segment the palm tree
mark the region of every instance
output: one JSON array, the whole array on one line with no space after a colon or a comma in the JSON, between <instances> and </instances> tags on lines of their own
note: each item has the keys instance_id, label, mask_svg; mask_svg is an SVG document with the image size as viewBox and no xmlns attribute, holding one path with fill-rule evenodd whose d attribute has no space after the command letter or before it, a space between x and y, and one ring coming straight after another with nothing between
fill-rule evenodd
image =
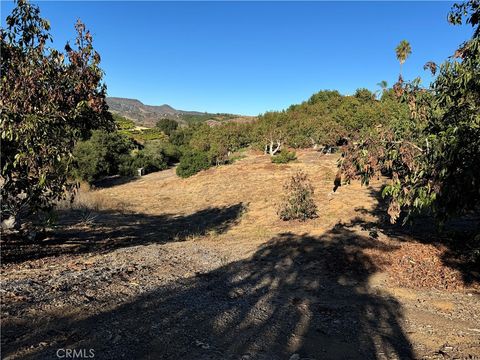
<instances>
[{"instance_id":1,"label":"palm tree","mask_svg":"<svg viewBox=\"0 0 480 360\"><path fill-rule=\"evenodd\" d=\"M400 78L402 74L402 66L403 64L411 53L411 47L408 41L406 40L402 40L396 48L396 56L400 63Z\"/></svg>"},{"instance_id":2,"label":"palm tree","mask_svg":"<svg viewBox=\"0 0 480 360\"><path fill-rule=\"evenodd\" d=\"M375 93L380 93L380 91L381 91L382 96L387 90L388 86L388 85L387 81L383 80L381 82L377 83L377 87L378 86L382 89L380 90L376 90L378 91Z\"/></svg>"}]
</instances>

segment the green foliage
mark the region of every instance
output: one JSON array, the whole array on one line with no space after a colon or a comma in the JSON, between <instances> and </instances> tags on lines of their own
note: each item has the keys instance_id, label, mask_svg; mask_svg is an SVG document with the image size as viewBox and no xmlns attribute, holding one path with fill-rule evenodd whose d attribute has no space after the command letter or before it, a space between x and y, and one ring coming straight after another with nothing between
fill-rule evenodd
<instances>
[{"instance_id":1,"label":"green foliage","mask_svg":"<svg viewBox=\"0 0 480 360\"><path fill-rule=\"evenodd\" d=\"M145 144L144 148L137 152L134 157L134 163L137 168L143 168L144 173L148 173L165 169L168 167L168 159L164 152L164 148L161 142L155 141L150 141Z\"/></svg>"},{"instance_id":2,"label":"green foliage","mask_svg":"<svg viewBox=\"0 0 480 360\"><path fill-rule=\"evenodd\" d=\"M160 129L161 131L167 135L171 135L178 127L178 123L176 121L166 118L159 120L156 125L156 127Z\"/></svg>"},{"instance_id":3,"label":"green foliage","mask_svg":"<svg viewBox=\"0 0 480 360\"><path fill-rule=\"evenodd\" d=\"M149 128L147 129L138 130L131 132L131 134L132 138L141 143L142 143L153 140L165 140L167 139L165 135L161 130L154 128Z\"/></svg>"},{"instance_id":4,"label":"green foliage","mask_svg":"<svg viewBox=\"0 0 480 360\"><path fill-rule=\"evenodd\" d=\"M174 145L180 147L182 147L188 145L193 135L195 129L192 125L187 127L181 128L173 132L169 137L170 142Z\"/></svg>"},{"instance_id":5,"label":"green foliage","mask_svg":"<svg viewBox=\"0 0 480 360\"><path fill-rule=\"evenodd\" d=\"M365 134L372 131L378 126L388 126L392 124L406 124L409 120L408 106L400 101L394 96L390 97L385 95L383 101L377 101L373 93L366 89L359 89L354 96L343 96L335 91L322 91L314 95L307 101L301 104L292 106L287 111L277 112L268 112L260 116L257 122L251 126L251 132L253 139L253 144L258 148L272 155L278 147L278 151L284 146L295 148L320 148L324 146L334 146L360 133Z\"/></svg>"},{"instance_id":6,"label":"green foliage","mask_svg":"<svg viewBox=\"0 0 480 360\"><path fill-rule=\"evenodd\" d=\"M1 192L2 219L8 217L18 220L21 215L30 215L51 209L55 201L64 198L74 185L67 180L72 160L72 151L76 142L89 136L92 129L114 129L114 124L105 101L106 89L102 82L103 73L100 67L100 57L93 47L91 34L79 20L75 26L77 37L73 48L67 43L64 52L47 47L47 42L51 40L49 22L41 18L39 8L23 0L18 0L16 6L6 20L6 28L0 29L1 83L0 102L3 106L0 115L2 147L1 156L1 175L3 182Z\"/></svg>"},{"instance_id":7,"label":"green foliage","mask_svg":"<svg viewBox=\"0 0 480 360\"><path fill-rule=\"evenodd\" d=\"M113 119L115 122L119 130L132 130L136 127L134 121L126 118L117 114L112 114Z\"/></svg>"},{"instance_id":8,"label":"green foliage","mask_svg":"<svg viewBox=\"0 0 480 360\"><path fill-rule=\"evenodd\" d=\"M98 180L105 176L118 174L120 170L125 171L125 165L129 160L130 151L134 148L133 142L127 137L117 132L108 133L108 132L97 130L92 132L92 137L88 140L79 142L75 147L73 154L75 161L75 165L73 173L77 178L91 183L96 180Z\"/></svg>"},{"instance_id":9,"label":"green foliage","mask_svg":"<svg viewBox=\"0 0 480 360\"><path fill-rule=\"evenodd\" d=\"M198 124L178 129L172 133L169 139L174 146L181 151L180 163L177 169L177 174L182 177L187 177L211 166L231 163L233 159L231 157L232 154L251 143L250 130L250 125L246 124L229 123L225 123L214 126L209 126L206 124Z\"/></svg>"},{"instance_id":10,"label":"green foliage","mask_svg":"<svg viewBox=\"0 0 480 360\"><path fill-rule=\"evenodd\" d=\"M145 148L147 148L147 145L151 147L155 147L157 152L158 151L162 153L168 165L172 165L179 162L182 153L178 147L167 141L161 140L153 140L145 143Z\"/></svg>"},{"instance_id":11,"label":"green foliage","mask_svg":"<svg viewBox=\"0 0 480 360\"><path fill-rule=\"evenodd\" d=\"M363 103L370 102L375 100L375 95L369 90L365 88L361 88L357 89L354 95L354 97L358 99L359 101Z\"/></svg>"},{"instance_id":12,"label":"green foliage","mask_svg":"<svg viewBox=\"0 0 480 360\"><path fill-rule=\"evenodd\" d=\"M143 148L135 153L134 154L135 163L138 168L144 167L145 173L166 169L168 166L178 162L181 155L178 149L173 145L171 143L159 140L153 140L145 143Z\"/></svg>"},{"instance_id":13,"label":"green foliage","mask_svg":"<svg viewBox=\"0 0 480 360\"><path fill-rule=\"evenodd\" d=\"M248 145L250 141L249 135L245 125L233 123L227 123L209 127L211 126L204 124L196 126L191 136L188 144L191 149L207 153L209 159L212 165L219 165L228 163L230 154Z\"/></svg>"},{"instance_id":14,"label":"green foliage","mask_svg":"<svg viewBox=\"0 0 480 360\"><path fill-rule=\"evenodd\" d=\"M350 144L344 154L344 159L341 166L347 180L360 177L364 183L381 172L390 174L391 180L382 193L390 200L388 212L393 223L397 220L402 210L411 215L422 212L433 212L441 222L451 217L477 208L480 201L480 184L479 180L480 168L480 40L478 28L480 9L477 2L472 0L460 5L455 5L448 19L456 25L464 19L474 27L474 37L462 44L456 54L457 59L449 59L439 67L433 63L427 63L425 67L430 69L433 73L439 72L437 77L429 89L421 88L419 79L404 83L401 77L394 87L395 94L408 106L410 117L408 122L398 121L382 129L378 129Z\"/></svg>"},{"instance_id":15,"label":"green foliage","mask_svg":"<svg viewBox=\"0 0 480 360\"><path fill-rule=\"evenodd\" d=\"M271 163L283 164L296 160L296 154L293 150L292 152L285 150L286 151L281 151L278 155L272 156L271 161L273 162Z\"/></svg>"},{"instance_id":16,"label":"green foliage","mask_svg":"<svg viewBox=\"0 0 480 360\"><path fill-rule=\"evenodd\" d=\"M260 116L254 128L254 136L256 137L257 143L260 148L264 148L265 153L268 153L273 156L277 152L280 150L285 140L287 133L287 126L286 118L287 120L286 111L280 112L268 112Z\"/></svg>"},{"instance_id":17,"label":"green foliage","mask_svg":"<svg viewBox=\"0 0 480 360\"><path fill-rule=\"evenodd\" d=\"M135 162L135 157L130 154L124 154L119 157L118 171L118 175L126 177L132 177L137 175L138 174L138 170L140 166Z\"/></svg>"},{"instance_id":18,"label":"green foliage","mask_svg":"<svg viewBox=\"0 0 480 360\"><path fill-rule=\"evenodd\" d=\"M304 172L300 171L292 177L289 181L284 184L284 195L282 204L279 207L277 213L281 219L285 221L292 220L299 220L303 221L317 217L317 207L313 198L314 190L307 176Z\"/></svg>"},{"instance_id":19,"label":"green foliage","mask_svg":"<svg viewBox=\"0 0 480 360\"><path fill-rule=\"evenodd\" d=\"M477 24L476 36L462 45L460 52L461 61L448 61L441 65L438 77L432 87L434 95L428 125L425 130L424 139L429 142L429 148L425 150L425 160L429 165L429 174L433 181L432 186L436 195L436 210L444 217L452 213L461 213L476 207L480 201L480 37ZM480 9L477 4L476 17L472 16L478 22L480 15Z\"/></svg>"},{"instance_id":20,"label":"green foliage","mask_svg":"<svg viewBox=\"0 0 480 360\"><path fill-rule=\"evenodd\" d=\"M121 130L117 130L122 134L127 136L136 142L142 144L146 142L154 140L167 141L168 139L166 135L160 129L154 128L148 128L144 129Z\"/></svg>"},{"instance_id":21,"label":"green foliage","mask_svg":"<svg viewBox=\"0 0 480 360\"><path fill-rule=\"evenodd\" d=\"M112 114L114 120L117 126L118 131L122 134L127 136L139 143L144 143L148 141L155 140L167 140L166 132L158 127L154 128L143 128L137 127L133 121L131 120L116 114ZM177 125L173 120L161 119L171 121Z\"/></svg>"},{"instance_id":22,"label":"green foliage","mask_svg":"<svg viewBox=\"0 0 480 360\"><path fill-rule=\"evenodd\" d=\"M181 157L180 162L176 169L176 174L182 178L186 178L191 176L197 173L202 170L208 169L212 165L209 159L207 153L200 151L195 151L191 150L186 153Z\"/></svg>"},{"instance_id":23,"label":"green foliage","mask_svg":"<svg viewBox=\"0 0 480 360\"><path fill-rule=\"evenodd\" d=\"M317 103L329 103L334 102L338 100L342 97L338 91L336 90L323 90L311 96L307 103L310 105L314 105Z\"/></svg>"},{"instance_id":24,"label":"green foliage","mask_svg":"<svg viewBox=\"0 0 480 360\"><path fill-rule=\"evenodd\" d=\"M411 53L411 47L408 41L404 40L402 40L396 48L395 50L396 54L396 56L400 64L400 76L401 78L402 66L403 64Z\"/></svg>"}]
</instances>

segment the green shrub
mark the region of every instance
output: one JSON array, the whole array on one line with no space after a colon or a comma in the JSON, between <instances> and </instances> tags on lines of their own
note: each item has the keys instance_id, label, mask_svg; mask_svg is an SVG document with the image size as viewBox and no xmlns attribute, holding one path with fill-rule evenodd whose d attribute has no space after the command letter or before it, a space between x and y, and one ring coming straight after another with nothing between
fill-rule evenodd
<instances>
[{"instance_id":1,"label":"green shrub","mask_svg":"<svg viewBox=\"0 0 480 360\"><path fill-rule=\"evenodd\" d=\"M135 163L135 158L132 156L128 154L121 157L121 160L118 167L118 174L122 176L129 177L136 176L138 167Z\"/></svg>"},{"instance_id":2,"label":"green shrub","mask_svg":"<svg viewBox=\"0 0 480 360\"><path fill-rule=\"evenodd\" d=\"M86 141L81 141L77 143L73 152L75 160L75 164L73 172L75 177L86 181L90 183L103 177L110 175L114 175L119 173L120 164L124 164L125 156L129 156L130 151L134 148L133 142L127 137L117 132L96 131L92 132L91 138Z\"/></svg>"},{"instance_id":3,"label":"green shrub","mask_svg":"<svg viewBox=\"0 0 480 360\"><path fill-rule=\"evenodd\" d=\"M131 130L135 128L136 127L134 121L126 118L117 114L112 114L113 119L115 122L119 130Z\"/></svg>"},{"instance_id":4,"label":"green shrub","mask_svg":"<svg viewBox=\"0 0 480 360\"><path fill-rule=\"evenodd\" d=\"M123 176L137 176L139 168L143 168L143 173L147 174L152 172L166 169L171 163L178 160L179 156L178 150L171 144L156 140L146 142L143 149L133 151L132 154L126 155L122 158L119 167L119 174Z\"/></svg>"},{"instance_id":5,"label":"green shrub","mask_svg":"<svg viewBox=\"0 0 480 360\"><path fill-rule=\"evenodd\" d=\"M286 182L284 186L284 192L285 192L282 204L279 207L277 213L281 219L285 221L297 219L303 221L317 217L317 207L313 199L314 190L307 176L304 172L300 171L290 179L290 181Z\"/></svg>"},{"instance_id":6,"label":"green shrub","mask_svg":"<svg viewBox=\"0 0 480 360\"><path fill-rule=\"evenodd\" d=\"M131 131L131 136L137 141L141 143L153 140L163 140L163 141L167 140L167 136L160 129L154 128L146 128L148 129L137 130Z\"/></svg>"},{"instance_id":7,"label":"green shrub","mask_svg":"<svg viewBox=\"0 0 480 360\"><path fill-rule=\"evenodd\" d=\"M152 140L146 143L144 147L156 147L157 150L162 153L165 160L168 165L172 165L179 162L181 156L181 152L179 147L167 141Z\"/></svg>"},{"instance_id":8,"label":"green shrub","mask_svg":"<svg viewBox=\"0 0 480 360\"><path fill-rule=\"evenodd\" d=\"M156 127L160 129L162 131L167 135L171 135L178 127L178 123L172 119L164 118L162 119L161 119L156 123Z\"/></svg>"},{"instance_id":9,"label":"green shrub","mask_svg":"<svg viewBox=\"0 0 480 360\"><path fill-rule=\"evenodd\" d=\"M137 168L144 168L144 173L148 173L165 169L168 167L168 164L162 148L161 143L151 141L146 143L144 148L138 152L134 158L134 163Z\"/></svg>"},{"instance_id":10,"label":"green shrub","mask_svg":"<svg viewBox=\"0 0 480 360\"><path fill-rule=\"evenodd\" d=\"M202 170L208 169L211 165L208 156L208 154L204 152L194 151L187 151L182 157L178 166L176 170L177 175L183 178L191 176L197 173Z\"/></svg>"},{"instance_id":11,"label":"green shrub","mask_svg":"<svg viewBox=\"0 0 480 360\"><path fill-rule=\"evenodd\" d=\"M283 151L279 154L274 156L273 155L271 159L272 163L283 164L296 160L296 154L294 151L290 152L291 151Z\"/></svg>"},{"instance_id":12,"label":"green shrub","mask_svg":"<svg viewBox=\"0 0 480 360\"><path fill-rule=\"evenodd\" d=\"M183 127L185 128L180 128L173 132L169 135L169 139L172 144L179 147L188 145L193 135L194 131L193 127Z\"/></svg>"}]
</instances>

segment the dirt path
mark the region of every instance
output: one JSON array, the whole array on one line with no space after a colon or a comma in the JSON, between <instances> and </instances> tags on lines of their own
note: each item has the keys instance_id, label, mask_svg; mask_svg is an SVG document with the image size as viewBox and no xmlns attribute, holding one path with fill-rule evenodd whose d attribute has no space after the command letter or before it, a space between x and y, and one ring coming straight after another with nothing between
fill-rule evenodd
<instances>
[{"instance_id":1,"label":"dirt path","mask_svg":"<svg viewBox=\"0 0 480 360\"><path fill-rule=\"evenodd\" d=\"M342 187L337 194L331 195L331 180L334 175L335 157L322 157L321 163L308 160L317 154L299 153L299 163L280 166L269 164L263 156L251 156L232 165L209 170L189 179L179 180L171 170L146 176L137 181L81 195L82 206L94 207L87 222L84 207L69 211L61 216L62 228L39 244L24 245L23 259L10 246L3 246L2 285L2 359L56 359L59 349L93 350L96 359L435 359L480 358L480 297L477 283L467 284L461 281L463 274L457 269L442 264L445 252L441 247L420 243L374 224L378 202L374 195L376 188ZM316 201L320 205L320 219L305 223L284 223L276 219L275 207L283 181L300 168L309 173L316 187ZM402 286L402 279L412 279L410 287Z\"/></svg>"}]
</instances>

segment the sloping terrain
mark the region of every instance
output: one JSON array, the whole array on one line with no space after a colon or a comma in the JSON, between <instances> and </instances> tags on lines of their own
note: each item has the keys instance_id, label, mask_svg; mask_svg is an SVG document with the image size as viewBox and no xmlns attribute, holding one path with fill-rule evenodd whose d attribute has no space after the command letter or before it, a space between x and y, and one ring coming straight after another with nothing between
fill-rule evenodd
<instances>
[{"instance_id":1,"label":"sloping terrain","mask_svg":"<svg viewBox=\"0 0 480 360\"><path fill-rule=\"evenodd\" d=\"M426 223L420 233L386 224L378 194L382 179L365 188L356 183L331 192L337 157L310 151L298 152L298 162L282 165L271 164L268 157L252 153L231 165L210 169L187 179L178 179L173 169L151 174L122 185L80 193L72 209L67 207L61 212L57 231L46 235L41 243L23 244L20 252L17 244L2 244L2 357L10 359L51 359L62 348L93 350L97 359L437 359L480 357L480 299L478 273L458 265L460 259L434 235ZM281 200L283 182L300 169L308 174L315 188L320 217L305 223L279 221L275 209Z\"/></svg>"},{"instance_id":2,"label":"sloping terrain","mask_svg":"<svg viewBox=\"0 0 480 360\"><path fill-rule=\"evenodd\" d=\"M106 98L110 111L135 121L136 124L142 126L153 127L161 118L169 118L184 123L182 116L186 114L193 115L199 115L202 113L177 110L170 106L165 104L160 106L156 106L146 105L135 99L112 97Z\"/></svg>"},{"instance_id":3,"label":"sloping terrain","mask_svg":"<svg viewBox=\"0 0 480 360\"><path fill-rule=\"evenodd\" d=\"M112 97L106 99L110 111L134 121L137 126L154 127L159 120L163 118L168 118L176 121L182 124L186 124L190 121L209 121L217 124L225 121L244 122L253 121L254 117L225 114L211 114L193 111L178 110L166 104L158 106L146 105L135 99Z\"/></svg>"}]
</instances>

